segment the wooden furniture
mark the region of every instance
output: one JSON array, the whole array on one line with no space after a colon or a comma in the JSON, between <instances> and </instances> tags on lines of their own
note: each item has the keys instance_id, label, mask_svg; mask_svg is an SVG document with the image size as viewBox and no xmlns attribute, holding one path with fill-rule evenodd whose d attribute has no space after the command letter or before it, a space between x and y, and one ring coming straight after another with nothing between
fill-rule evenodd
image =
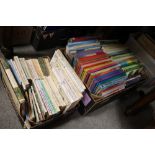
<instances>
[{"instance_id":1,"label":"wooden furniture","mask_svg":"<svg viewBox=\"0 0 155 155\"><path fill-rule=\"evenodd\" d=\"M130 106L132 107L127 108L126 113L128 115L134 114L144 107L149 104L153 101L155 100L155 90L154 88L151 92L146 95L145 95L139 99L139 100L134 103L134 105Z\"/></svg>"}]
</instances>

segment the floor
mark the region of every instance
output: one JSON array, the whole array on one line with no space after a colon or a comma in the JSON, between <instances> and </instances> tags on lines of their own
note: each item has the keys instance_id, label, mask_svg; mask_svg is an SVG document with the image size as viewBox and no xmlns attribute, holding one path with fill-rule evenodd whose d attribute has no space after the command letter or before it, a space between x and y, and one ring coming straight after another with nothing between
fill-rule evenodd
<instances>
[{"instance_id":1,"label":"floor","mask_svg":"<svg viewBox=\"0 0 155 155\"><path fill-rule=\"evenodd\" d=\"M132 104L137 100L139 96L135 92L131 92L131 93L124 97L109 103L94 111L85 116L81 116L78 112L73 113L73 115L62 121L59 121L52 125L47 126L46 128L67 129L95 129L93 128L102 129L129 129L142 128L146 128L154 118L154 114L155 104L151 104L141 111L135 115L131 116L127 116L124 114L126 107ZM21 129L22 127L14 110L4 87L1 80L0 81L0 128L15 129ZM36 54L36 52L32 46L27 46L19 48L21 47L14 48L14 53L20 55L20 53L28 55L29 54ZM39 54L45 53L45 51L40 51ZM52 52L46 50L47 54Z\"/></svg>"}]
</instances>

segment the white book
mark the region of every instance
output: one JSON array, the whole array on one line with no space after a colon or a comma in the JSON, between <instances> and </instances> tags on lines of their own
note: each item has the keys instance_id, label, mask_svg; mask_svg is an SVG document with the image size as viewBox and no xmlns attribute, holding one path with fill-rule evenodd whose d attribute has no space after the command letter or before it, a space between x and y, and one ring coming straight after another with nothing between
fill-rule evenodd
<instances>
[{"instance_id":1,"label":"white book","mask_svg":"<svg viewBox=\"0 0 155 155\"><path fill-rule=\"evenodd\" d=\"M69 104L65 103L65 99L64 101L63 98L61 95L54 82L52 79L51 75L47 77L46 78L46 79L52 91L58 102L57 102L59 107L61 108L62 107L63 108L67 106Z\"/></svg>"},{"instance_id":2,"label":"white book","mask_svg":"<svg viewBox=\"0 0 155 155\"><path fill-rule=\"evenodd\" d=\"M50 76L46 77L47 81L53 92L58 100L59 104L59 106L63 109L66 107L71 105L71 103L68 98L65 92L62 88L61 85L56 78L53 72L49 62L49 59L45 58L44 60L45 60L47 67L50 73Z\"/></svg>"},{"instance_id":3,"label":"white book","mask_svg":"<svg viewBox=\"0 0 155 155\"><path fill-rule=\"evenodd\" d=\"M77 99L77 100L81 99L83 96L81 92L79 91L75 85L73 80L71 80L73 79L69 77L71 76L67 74L66 68L63 67L63 66L58 59L54 59L56 58L55 57L53 58L54 60L51 62L55 64L56 62L57 64L57 66L64 76L66 80L67 81L69 86L71 90L75 95Z\"/></svg>"},{"instance_id":4,"label":"white book","mask_svg":"<svg viewBox=\"0 0 155 155\"><path fill-rule=\"evenodd\" d=\"M53 65L53 70L55 70L55 74L58 74L56 75L59 80L59 81L61 84L63 88L63 84L64 86L66 89L66 90L74 101L75 100L77 99L77 96L73 90L71 85L69 84L72 82L68 81L67 77L66 77L64 72L63 71L61 67L59 67L58 61L55 67L55 64L51 64Z\"/></svg>"},{"instance_id":5,"label":"white book","mask_svg":"<svg viewBox=\"0 0 155 155\"><path fill-rule=\"evenodd\" d=\"M73 103L75 100L74 94L73 93L70 89L67 83L65 78L64 78L62 73L61 73L57 67L52 67L52 70L58 81L60 86L63 90L71 103Z\"/></svg>"},{"instance_id":6,"label":"white book","mask_svg":"<svg viewBox=\"0 0 155 155\"><path fill-rule=\"evenodd\" d=\"M63 67L59 66L58 62L57 64L58 68L61 73L64 77L68 85L68 87L70 91L73 95L72 97L74 98L74 102L82 98L83 96L82 95L76 87L75 89L75 86L72 81L69 77L68 75L67 77L65 70L64 71Z\"/></svg>"},{"instance_id":7,"label":"white book","mask_svg":"<svg viewBox=\"0 0 155 155\"><path fill-rule=\"evenodd\" d=\"M17 67L15 62L14 61L13 59L12 62L12 63L15 69L17 74L18 74L18 77L21 82L22 85L22 78Z\"/></svg>"},{"instance_id":8,"label":"white book","mask_svg":"<svg viewBox=\"0 0 155 155\"><path fill-rule=\"evenodd\" d=\"M36 95L35 95L33 87L31 85L31 89L34 101L35 104L39 115L39 118L41 121L45 119L43 118L41 110L38 102L36 98Z\"/></svg>"},{"instance_id":9,"label":"white book","mask_svg":"<svg viewBox=\"0 0 155 155\"><path fill-rule=\"evenodd\" d=\"M45 98L44 99L46 102L48 106L50 111L51 111L53 115L57 113L58 113L57 109L54 105L49 95L49 92L47 90L45 85L44 84L43 80L38 80L40 86L42 91Z\"/></svg>"},{"instance_id":10,"label":"white book","mask_svg":"<svg viewBox=\"0 0 155 155\"><path fill-rule=\"evenodd\" d=\"M53 115L52 110L53 110L51 106L50 101L49 102L47 95L46 97L46 93L41 83L41 80L35 80L35 82L36 84L42 99L48 112L49 116Z\"/></svg>"},{"instance_id":11,"label":"white book","mask_svg":"<svg viewBox=\"0 0 155 155\"><path fill-rule=\"evenodd\" d=\"M23 70L18 57L16 56L14 56L14 60L18 70L20 74L22 79L21 78L23 87L25 90L28 84L29 86L29 83Z\"/></svg>"},{"instance_id":12,"label":"white book","mask_svg":"<svg viewBox=\"0 0 155 155\"><path fill-rule=\"evenodd\" d=\"M45 87L45 89L46 89L49 96L51 100L51 102L55 109L55 113L56 113L60 112L60 108L59 108L57 100L49 86L46 80L44 78L42 81Z\"/></svg>"},{"instance_id":13,"label":"white book","mask_svg":"<svg viewBox=\"0 0 155 155\"><path fill-rule=\"evenodd\" d=\"M76 106L80 99L74 98L72 97L74 96L69 95L74 92L70 91L70 87L69 89L68 84L67 85L65 79L63 82L60 80L59 79L60 76L62 79L62 74L61 74L56 77L58 80L60 84L61 89L63 89L64 94L65 92L65 97L66 95L70 103L65 109L65 111L67 111L72 108Z\"/></svg>"},{"instance_id":14,"label":"white book","mask_svg":"<svg viewBox=\"0 0 155 155\"><path fill-rule=\"evenodd\" d=\"M63 100L65 104L66 105L70 105L71 103L66 94L62 88L60 83L59 83L52 70L51 71L51 77L60 94L61 95Z\"/></svg>"},{"instance_id":15,"label":"white book","mask_svg":"<svg viewBox=\"0 0 155 155\"><path fill-rule=\"evenodd\" d=\"M37 73L33 64L32 59L27 59L29 60L26 60L28 66L31 76L32 79L39 79L39 77Z\"/></svg>"},{"instance_id":16,"label":"white book","mask_svg":"<svg viewBox=\"0 0 155 155\"><path fill-rule=\"evenodd\" d=\"M79 90L81 93L84 92L86 88L80 79L77 75L74 70L68 62L64 56L61 52L60 50L56 50L50 63L55 60L53 59L55 56L57 60L58 58L60 61L60 62L66 70L66 72L69 73L67 74L71 76L69 77L73 79L71 80L73 80L75 85Z\"/></svg>"},{"instance_id":17,"label":"white book","mask_svg":"<svg viewBox=\"0 0 155 155\"><path fill-rule=\"evenodd\" d=\"M28 76L26 71L25 66L23 63L23 58L19 58L20 63L24 72L27 79L28 79Z\"/></svg>"},{"instance_id":18,"label":"white book","mask_svg":"<svg viewBox=\"0 0 155 155\"><path fill-rule=\"evenodd\" d=\"M36 84L36 80L33 80L34 87L36 92L38 96L38 98L40 102L40 106L42 111L45 117L48 112L48 115L52 115L52 114L49 109L44 100L42 99L44 98L41 91L38 87L37 82Z\"/></svg>"},{"instance_id":19,"label":"white book","mask_svg":"<svg viewBox=\"0 0 155 155\"><path fill-rule=\"evenodd\" d=\"M30 59L26 59L26 63L29 71L30 77L30 79L33 79L31 80L35 79L35 73L33 71L31 65L32 67L32 63Z\"/></svg>"},{"instance_id":20,"label":"white book","mask_svg":"<svg viewBox=\"0 0 155 155\"><path fill-rule=\"evenodd\" d=\"M18 85L10 69L7 69L5 70L7 75L8 76L10 81L13 88L17 88L18 86Z\"/></svg>"},{"instance_id":21,"label":"white book","mask_svg":"<svg viewBox=\"0 0 155 155\"><path fill-rule=\"evenodd\" d=\"M52 73L50 65L49 60L48 58L44 58L44 60L46 64L47 68L49 72L49 76L44 76L44 78L48 84L52 92L56 98L58 106L64 105L63 106L65 105L63 101L62 103L60 102L59 104L58 98L62 97L61 96L53 81L51 75L52 77Z\"/></svg>"},{"instance_id":22,"label":"white book","mask_svg":"<svg viewBox=\"0 0 155 155\"><path fill-rule=\"evenodd\" d=\"M39 78L43 78L44 76L39 63L38 60L39 59L32 59L33 64L37 74Z\"/></svg>"},{"instance_id":23,"label":"white book","mask_svg":"<svg viewBox=\"0 0 155 155\"><path fill-rule=\"evenodd\" d=\"M27 64L25 58L19 58L21 64L27 78L27 79L31 79L31 78Z\"/></svg>"}]
</instances>

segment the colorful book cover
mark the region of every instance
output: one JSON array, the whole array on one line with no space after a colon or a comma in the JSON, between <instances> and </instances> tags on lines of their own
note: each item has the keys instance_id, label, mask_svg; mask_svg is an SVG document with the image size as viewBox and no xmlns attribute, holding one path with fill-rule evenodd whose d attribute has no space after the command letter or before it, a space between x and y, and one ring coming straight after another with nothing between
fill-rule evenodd
<instances>
[{"instance_id":1,"label":"colorful book cover","mask_svg":"<svg viewBox=\"0 0 155 155\"><path fill-rule=\"evenodd\" d=\"M88 79L86 84L87 86L88 87L89 87L93 80L93 79L103 75L111 72L117 70L121 68L117 65L116 66L108 67L110 68L103 69L99 71L92 73L91 74Z\"/></svg>"},{"instance_id":2,"label":"colorful book cover","mask_svg":"<svg viewBox=\"0 0 155 155\"><path fill-rule=\"evenodd\" d=\"M92 92L96 94L101 90L107 89L107 88L117 84L125 82L126 78L127 80L126 76L118 75L120 76L116 76L103 82L97 83L96 85L91 92Z\"/></svg>"},{"instance_id":3,"label":"colorful book cover","mask_svg":"<svg viewBox=\"0 0 155 155\"><path fill-rule=\"evenodd\" d=\"M116 63L112 62L111 62L107 64L103 66L103 65L97 68L90 70L88 70L86 75L84 76L82 80L83 80L85 84L89 78L89 77L91 74L92 73L103 69L111 67L116 65Z\"/></svg>"},{"instance_id":4,"label":"colorful book cover","mask_svg":"<svg viewBox=\"0 0 155 155\"><path fill-rule=\"evenodd\" d=\"M96 85L97 83L106 82L106 80L110 80L112 78L118 78L116 77L120 75L125 76L125 73L121 70L116 70L114 71L109 73L98 77L94 79L92 83L89 88L90 90L94 90L93 89Z\"/></svg>"},{"instance_id":5,"label":"colorful book cover","mask_svg":"<svg viewBox=\"0 0 155 155\"><path fill-rule=\"evenodd\" d=\"M109 61L111 60L109 59L105 59L101 60L87 64L86 64L82 66L81 66L80 70L78 74L79 74L80 77L81 75L85 69L96 66L97 65L103 64L108 62Z\"/></svg>"},{"instance_id":6,"label":"colorful book cover","mask_svg":"<svg viewBox=\"0 0 155 155\"><path fill-rule=\"evenodd\" d=\"M101 63L100 63L93 65L88 66L83 68L81 76L82 79L85 75L86 77L87 72L90 70L97 69L97 68L105 66L109 64L114 63L112 61L108 59L108 60Z\"/></svg>"}]
</instances>

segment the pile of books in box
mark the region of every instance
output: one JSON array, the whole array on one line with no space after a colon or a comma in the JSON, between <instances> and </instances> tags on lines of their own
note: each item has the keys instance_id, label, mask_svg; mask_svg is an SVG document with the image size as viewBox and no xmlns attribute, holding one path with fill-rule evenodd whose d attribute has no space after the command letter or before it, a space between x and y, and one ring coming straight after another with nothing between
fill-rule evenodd
<instances>
[{"instance_id":1,"label":"pile of books in box","mask_svg":"<svg viewBox=\"0 0 155 155\"><path fill-rule=\"evenodd\" d=\"M51 60L47 57L27 58L19 58L18 56L14 56L13 59L5 60L7 59L1 59L1 62L12 86L17 97L19 101L19 105L17 105L18 112L22 115L24 119L32 125L37 124L46 120L61 113L65 113L70 110L76 107L76 106L83 96L83 92L85 91L85 87L68 62L60 50L56 50Z\"/></svg>"},{"instance_id":2,"label":"pile of books in box","mask_svg":"<svg viewBox=\"0 0 155 155\"><path fill-rule=\"evenodd\" d=\"M138 82L143 79L143 70L144 70L143 66L138 60L135 56L134 53L125 46L116 42L112 43L111 41L105 43L104 44L102 40L102 45L99 40L89 37L86 37L82 38L74 38L70 39L67 45L66 49L66 53L67 55L70 59L74 69L77 74L91 93L91 94L105 98L116 94L124 90L129 86Z\"/></svg>"},{"instance_id":3,"label":"pile of books in box","mask_svg":"<svg viewBox=\"0 0 155 155\"><path fill-rule=\"evenodd\" d=\"M133 51L132 51L125 46L121 44L114 44L110 43L112 44L104 44L102 47L103 51L109 55L114 62L116 62L125 73L127 77L126 82L126 86L129 86L136 83L144 78L144 67L139 61L136 57Z\"/></svg>"}]
</instances>

